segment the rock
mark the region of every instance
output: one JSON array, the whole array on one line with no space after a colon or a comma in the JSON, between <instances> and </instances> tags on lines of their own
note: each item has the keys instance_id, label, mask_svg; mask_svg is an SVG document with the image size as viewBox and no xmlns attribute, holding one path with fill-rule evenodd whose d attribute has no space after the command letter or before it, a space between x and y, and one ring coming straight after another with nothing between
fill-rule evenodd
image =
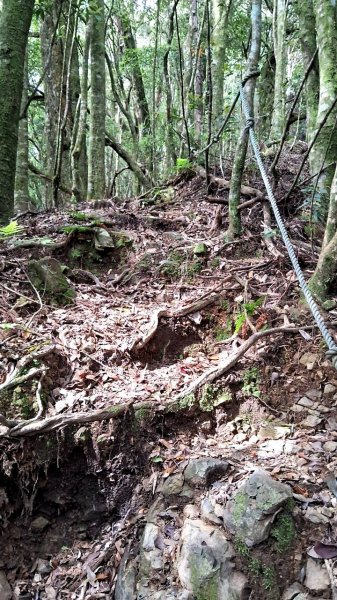
<instances>
[{"instance_id":1,"label":"rock","mask_svg":"<svg viewBox=\"0 0 337 600\"><path fill-rule=\"evenodd\" d=\"M336 389L337 388L333 385L329 383L327 383L324 388L323 394L325 395L329 395L335 393Z\"/></svg>"},{"instance_id":2,"label":"rock","mask_svg":"<svg viewBox=\"0 0 337 600\"><path fill-rule=\"evenodd\" d=\"M2 571L0 571L0 599L3 600L12 600L13 595L12 592L11 588L7 580L5 573Z\"/></svg>"},{"instance_id":3,"label":"rock","mask_svg":"<svg viewBox=\"0 0 337 600\"><path fill-rule=\"evenodd\" d=\"M306 575L304 585L310 590L319 592L320 591L324 591L330 587L330 580L325 565L320 561L310 558L308 558L306 566Z\"/></svg>"},{"instance_id":4,"label":"rock","mask_svg":"<svg viewBox=\"0 0 337 600\"><path fill-rule=\"evenodd\" d=\"M304 588L300 583L296 582L286 589L282 596L282 600L311 600L311 596L306 592Z\"/></svg>"},{"instance_id":5,"label":"rock","mask_svg":"<svg viewBox=\"0 0 337 600\"><path fill-rule=\"evenodd\" d=\"M93 227L94 237L94 245L96 250L113 249L115 246L113 238L111 236L107 230L101 227L95 227L94 229Z\"/></svg>"},{"instance_id":6,"label":"rock","mask_svg":"<svg viewBox=\"0 0 337 600\"><path fill-rule=\"evenodd\" d=\"M298 405L305 407L310 408L314 405L314 401L310 399L305 396L299 399L301 400L298 401Z\"/></svg>"},{"instance_id":7,"label":"rock","mask_svg":"<svg viewBox=\"0 0 337 600\"><path fill-rule=\"evenodd\" d=\"M208 253L208 249L207 245L203 242L199 243L197 243L194 247L193 251L194 255L198 256L202 256L207 254Z\"/></svg>"},{"instance_id":8,"label":"rock","mask_svg":"<svg viewBox=\"0 0 337 600\"><path fill-rule=\"evenodd\" d=\"M202 458L200 459L190 460L184 472L184 477L186 482L193 487L206 487L210 482L210 478L213 482L216 478L216 477L221 478L226 472L228 468L228 463L220 459L210 458Z\"/></svg>"},{"instance_id":9,"label":"rock","mask_svg":"<svg viewBox=\"0 0 337 600\"><path fill-rule=\"evenodd\" d=\"M38 260L31 259L28 263L28 271L33 284L41 293L49 295L58 302L65 303L72 301L75 296L75 291L68 281L63 272L60 262L54 258L50 257L44 257Z\"/></svg>"},{"instance_id":10,"label":"rock","mask_svg":"<svg viewBox=\"0 0 337 600\"><path fill-rule=\"evenodd\" d=\"M135 595L136 579L137 570L132 562L128 562L129 556L128 550L126 550L121 560L119 568L118 573L114 595L114 600L134 600Z\"/></svg>"},{"instance_id":11,"label":"rock","mask_svg":"<svg viewBox=\"0 0 337 600\"><path fill-rule=\"evenodd\" d=\"M323 448L325 452L335 452L337 447L337 442L332 441L328 441L323 444Z\"/></svg>"},{"instance_id":12,"label":"rock","mask_svg":"<svg viewBox=\"0 0 337 600\"><path fill-rule=\"evenodd\" d=\"M314 401L320 400L321 394L320 390L314 389L314 388L307 391L306 390L305 396L310 399Z\"/></svg>"},{"instance_id":13,"label":"rock","mask_svg":"<svg viewBox=\"0 0 337 600\"><path fill-rule=\"evenodd\" d=\"M315 415L308 415L302 422L301 420L301 424L303 427L314 428L319 425L322 421L323 420L319 417Z\"/></svg>"},{"instance_id":14,"label":"rock","mask_svg":"<svg viewBox=\"0 0 337 600\"><path fill-rule=\"evenodd\" d=\"M250 547L258 544L267 539L274 519L275 513L293 496L290 487L282 483L273 480L269 474L262 470L257 470L236 493L232 499L228 502L224 511L224 521L231 531Z\"/></svg>"},{"instance_id":15,"label":"rock","mask_svg":"<svg viewBox=\"0 0 337 600\"><path fill-rule=\"evenodd\" d=\"M299 361L301 365L306 366L308 370L312 370L317 360L318 356L317 354L311 353L306 353L301 356L301 357Z\"/></svg>"},{"instance_id":16,"label":"rock","mask_svg":"<svg viewBox=\"0 0 337 600\"><path fill-rule=\"evenodd\" d=\"M180 472L179 474L170 476L165 480L159 490L164 496L178 495L182 492L184 484L184 477Z\"/></svg>"},{"instance_id":17,"label":"rock","mask_svg":"<svg viewBox=\"0 0 337 600\"><path fill-rule=\"evenodd\" d=\"M291 426L289 425L278 423L270 423L262 427L261 427L258 433L259 440L268 440L266 439L277 440L282 439L289 435L291 431Z\"/></svg>"},{"instance_id":18,"label":"rock","mask_svg":"<svg viewBox=\"0 0 337 600\"><path fill-rule=\"evenodd\" d=\"M162 535L159 527L151 523L147 523L144 530L141 546L140 561L140 572L143 577L148 577L152 576L154 572L162 570L164 562L163 561L163 552L161 548L162 544L161 543Z\"/></svg>"},{"instance_id":19,"label":"rock","mask_svg":"<svg viewBox=\"0 0 337 600\"><path fill-rule=\"evenodd\" d=\"M50 523L50 521L44 517L42 516L35 518L31 523L31 529L35 531L43 531Z\"/></svg>"},{"instance_id":20,"label":"rock","mask_svg":"<svg viewBox=\"0 0 337 600\"><path fill-rule=\"evenodd\" d=\"M220 517L215 514L215 508L213 502L207 497L201 501L200 509L201 507L201 514L202 518L210 522L215 524L222 525L223 521Z\"/></svg>"},{"instance_id":21,"label":"rock","mask_svg":"<svg viewBox=\"0 0 337 600\"><path fill-rule=\"evenodd\" d=\"M41 575L45 575L49 574L52 570L52 568L48 560L38 558L36 561L35 567L35 571Z\"/></svg>"},{"instance_id":22,"label":"rock","mask_svg":"<svg viewBox=\"0 0 337 600\"><path fill-rule=\"evenodd\" d=\"M318 524L325 524L329 523L329 518L321 513L318 509L310 508L305 511L304 515L306 519L313 523Z\"/></svg>"},{"instance_id":23,"label":"rock","mask_svg":"<svg viewBox=\"0 0 337 600\"><path fill-rule=\"evenodd\" d=\"M234 565L231 561L235 554L232 544L227 539L223 531L200 520L187 520L183 526L181 534L182 547L177 567L180 580L183 586L192 593L194 598L204 598L210 600L221 598L221 600L243 600L247 582L243 574L234 572Z\"/></svg>"}]
</instances>

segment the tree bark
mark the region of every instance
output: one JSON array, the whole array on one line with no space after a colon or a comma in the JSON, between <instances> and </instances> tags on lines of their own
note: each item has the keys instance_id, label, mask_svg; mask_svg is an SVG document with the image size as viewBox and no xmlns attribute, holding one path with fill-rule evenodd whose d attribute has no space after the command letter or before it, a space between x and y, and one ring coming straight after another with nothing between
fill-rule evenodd
<instances>
[{"instance_id":1,"label":"tree bark","mask_svg":"<svg viewBox=\"0 0 337 600\"><path fill-rule=\"evenodd\" d=\"M34 5L34 0L5 0L0 11L0 140L0 196L1 200L0 211L0 222L6 224L13 215L14 205L15 175L16 169L19 120L24 76L25 54Z\"/></svg>"},{"instance_id":2,"label":"tree bark","mask_svg":"<svg viewBox=\"0 0 337 600\"><path fill-rule=\"evenodd\" d=\"M241 185L246 157L249 132L244 122L241 131L236 150L234 159L229 196L229 225L226 235L228 242L241 234L241 219L238 207L240 200ZM261 0L252 0L251 16L252 26L252 38L250 50L247 63L247 73L256 71L260 57L261 39ZM254 97L257 78L253 77L249 79L244 88L244 92L251 117L254 115Z\"/></svg>"},{"instance_id":3,"label":"tree bark","mask_svg":"<svg viewBox=\"0 0 337 600\"><path fill-rule=\"evenodd\" d=\"M15 178L15 186L14 203L15 213L21 213L29 210L30 203L29 192L29 177L28 172L29 152L28 129L28 108L23 115L19 122L16 171ZM23 112L26 106L28 98L28 58L26 54L24 74L24 82L21 101L21 113Z\"/></svg>"},{"instance_id":4,"label":"tree bark","mask_svg":"<svg viewBox=\"0 0 337 600\"><path fill-rule=\"evenodd\" d=\"M286 24L287 0L274 0L273 27L274 48L275 62L275 73L274 96L272 120L270 136L272 141L278 141L282 135L285 119L285 95L284 91L286 71Z\"/></svg>"},{"instance_id":5,"label":"tree bark","mask_svg":"<svg viewBox=\"0 0 337 600\"><path fill-rule=\"evenodd\" d=\"M104 0L90 0L89 5L92 32L90 48L90 115L88 149L88 199L91 200L104 198L105 194L105 125L106 103L105 57L105 31L104 8Z\"/></svg>"}]
</instances>

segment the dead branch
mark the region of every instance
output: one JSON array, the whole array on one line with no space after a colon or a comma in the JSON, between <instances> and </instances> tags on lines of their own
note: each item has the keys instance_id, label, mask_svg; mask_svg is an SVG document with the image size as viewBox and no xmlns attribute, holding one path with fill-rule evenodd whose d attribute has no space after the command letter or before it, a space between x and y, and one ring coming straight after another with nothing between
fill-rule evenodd
<instances>
[{"instance_id":1,"label":"dead branch","mask_svg":"<svg viewBox=\"0 0 337 600\"><path fill-rule=\"evenodd\" d=\"M156 405L158 409L158 404L151 402L134 403L134 400L126 403L105 408L97 411L59 414L37 421L22 422L11 427L2 427L0 433L0 437L15 437L32 436L52 431L71 425L76 425L106 420L118 417L128 412L132 407L135 411L139 409L148 409L152 408Z\"/></svg>"},{"instance_id":2,"label":"dead branch","mask_svg":"<svg viewBox=\"0 0 337 600\"><path fill-rule=\"evenodd\" d=\"M131 352L138 351L145 347L155 334L158 328L160 319L163 318L178 318L200 310L213 303L218 300L220 296L218 292L222 285L210 291L199 299L180 308L174 311L167 309L158 309L154 314L145 333L134 341L129 350ZM224 281L229 281L231 277L227 277Z\"/></svg>"},{"instance_id":3,"label":"dead branch","mask_svg":"<svg viewBox=\"0 0 337 600\"><path fill-rule=\"evenodd\" d=\"M232 368L246 352L262 338L271 335L283 333L298 333L299 330L306 328L287 326L289 327L277 327L262 331L257 332L252 334L233 355L230 356L216 366L212 367L207 370L186 388L175 397L175 400L179 400L184 397L193 393L202 386L208 383L211 383L220 377Z\"/></svg>"},{"instance_id":4,"label":"dead branch","mask_svg":"<svg viewBox=\"0 0 337 600\"><path fill-rule=\"evenodd\" d=\"M259 190L245 185L241 185L241 194L245 196L251 196L257 199L264 199L264 194ZM209 175L209 181L215 183L220 186L224 189L230 189L230 181L223 178L212 175ZM197 174L198 174L204 178L206 178L206 170L198 166L194 168Z\"/></svg>"},{"instance_id":5,"label":"dead branch","mask_svg":"<svg viewBox=\"0 0 337 600\"><path fill-rule=\"evenodd\" d=\"M16 366L13 370L7 377L5 381L0 385L0 392L6 389L8 389L16 386L27 380L32 378L36 375L40 375L45 370L42 368L35 368L31 369L27 374L20 375L21 371L26 367L33 361L37 360L38 361L56 350L56 346L52 344L43 347L36 351L22 357L18 362Z\"/></svg>"}]
</instances>

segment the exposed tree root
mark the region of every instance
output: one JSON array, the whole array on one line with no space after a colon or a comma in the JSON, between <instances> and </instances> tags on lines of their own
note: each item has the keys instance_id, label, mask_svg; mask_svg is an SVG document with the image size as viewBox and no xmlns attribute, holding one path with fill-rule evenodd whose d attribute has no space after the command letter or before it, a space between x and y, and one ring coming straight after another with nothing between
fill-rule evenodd
<instances>
[{"instance_id":1,"label":"exposed tree root","mask_svg":"<svg viewBox=\"0 0 337 600\"><path fill-rule=\"evenodd\" d=\"M186 388L175 397L176 400L179 400L186 396L192 394L202 386L208 383L211 383L220 377L232 368L245 353L262 338L270 335L282 333L297 333L301 329L306 329L306 328L287 326L289 327L277 327L266 330L253 333L242 345L235 353L227 358L220 364L207 370Z\"/></svg>"},{"instance_id":2,"label":"exposed tree root","mask_svg":"<svg viewBox=\"0 0 337 600\"><path fill-rule=\"evenodd\" d=\"M196 301L186 305L174 311L167 309L158 309L154 314L150 322L146 332L135 340L129 349L130 352L138 351L145 347L155 334L158 328L161 317L170 318L178 318L198 311L213 303L219 299L220 295L218 292L222 289L223 285L220 286L208 292L205 298L205 295ZM223 281L230 281L230 276Z\"/></svg>"}]
</instances>

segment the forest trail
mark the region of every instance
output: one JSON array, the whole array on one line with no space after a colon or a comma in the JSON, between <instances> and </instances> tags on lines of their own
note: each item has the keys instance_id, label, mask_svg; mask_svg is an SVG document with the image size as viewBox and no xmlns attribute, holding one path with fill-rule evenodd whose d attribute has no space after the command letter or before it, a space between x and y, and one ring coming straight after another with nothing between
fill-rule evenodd
<instances>
[{"instance_id":1,"label":"forest trail","mask_svg":"<svg viewBox=\"0 0 337 600\"><path fill-rule=\"evenodd\" d=\"M5 599L9 583L18 598L116 598L213 599L221 588L224 598L250 599L335 598L329 570L331 562L315 561L315 577L307 550L319 542L330 544L315 548L324 559L337 556L336 540L329 534L336 524L337 374L326 357L323 342L299 296L298 285L277 232L272 237L272 246L262 237L262 204L253 201L244 212L245 235L237 242L225 243L211 202L205 202L206 188L203 178L190 172L182 174L161 190L138 199L110 201L96 210L85 204L67 212L23 216L19 221L23 231L0 246L1 312L6 326L1 329L2 380L1 413L5 416L0 429L1 463L0 501L2 516L0 588ZM291 503L274 509L266 538L251 548L244 543L246 532L238 532L225 511L228 502L258 468L291 491ZM76 297L70 303L57 304L35 286L27 262L49 256L59 261ZM298 206L287 208L287 227L305 272L311 272L317 251L298 216ZM201 544L211 549L220 566L197 582L202 595L196 595L190 565L192 552L186 541L192 532ZM206 376L235 356L241 346L256 332L281 327L295 330L263 336L213 381ZM219 558L211 540L228 540L228 556ZM236 591L226 589L222 574L225 567L230 570L226 577ZM29 357L19 373L12 370L23 357ZM329 311L328 324L334 328L336 311ZM250 186L263 191L258 179L251 178ZM205 585L216 580L218 592ZM222 193L214 182L214 197ZM204 373L205 379L191 391Z\"/></svg>"}]
</instances>

